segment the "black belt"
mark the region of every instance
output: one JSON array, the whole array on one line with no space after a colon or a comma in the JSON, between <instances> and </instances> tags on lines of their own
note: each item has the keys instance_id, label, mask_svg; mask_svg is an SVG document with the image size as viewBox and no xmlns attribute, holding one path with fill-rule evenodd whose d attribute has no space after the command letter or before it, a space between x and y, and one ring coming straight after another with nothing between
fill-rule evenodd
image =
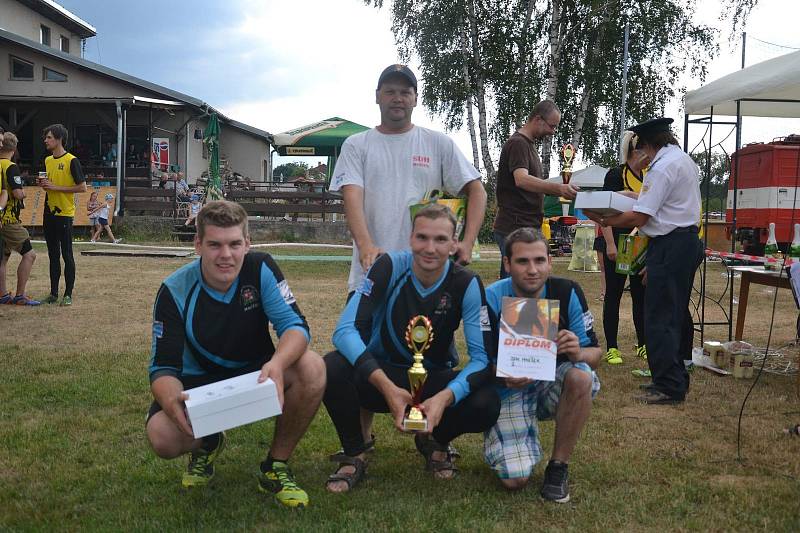
<instances>
[{"instance_id":1,"label":"black belt","mask_svg":"<svg viewBox=\"0 0 800 533\"><path fill-rule=\"evenodd\" d=\"M695 225L690 226L686 227L680 227L675 229L670 233L699 233L699 227Z\"/></svg>"}]
</instances>

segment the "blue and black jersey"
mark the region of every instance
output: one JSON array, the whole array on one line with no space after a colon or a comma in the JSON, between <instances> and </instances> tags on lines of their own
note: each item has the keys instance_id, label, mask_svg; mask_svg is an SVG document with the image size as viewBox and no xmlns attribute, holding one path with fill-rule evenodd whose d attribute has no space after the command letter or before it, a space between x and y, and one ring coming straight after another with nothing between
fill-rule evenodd
<instances>
[{"instance_id":1,"label":"blue and black jersey","mask_svg":"<svg viewBox=\"0 0 800 533\"><path fill-rule=\"evenodd\" d=\"M385 253L374 263L367 276L348 303L333 334L333 343L341 354L366 378L379 366L377 360L401 367L410 367L413 361L411 350L406 345L405 335L409 320L418 315L425 315L432 323L434 338L429 349L424 354L424 365L431 370L451 369L458 365L458 356L450 351L454 334L462 320L470 361L448 385L454 395L456 404L490 377L486 347L491 337L484 289L477 275L448 261L442 276L430 288L424 288L412 271L413 256L410 251Z\"/></svg>"},{"instance_id":2,"label":"blue and black jersey","mask_svg":"<svg viewBox=\"0 0 800 533\"><path fill-rule=\"evenodd\" d=\"M578 338L581 347L598 347L598 341L593 329L593 317L581 288L576 282L568 279L551 276L546 282L542 293L541 298L559 301L559 319L558 330L566 329L572 331ZM489 307L490 321L492 328L492 343L489 351L492 360L496 362L499 333L498 325L504 296L515 297L511 278L506 278L490 285L486 290L486 296ZM557 364L567 361L567 356L558 355Z\"/></svg>"},{"instance_id":3,"label":"blue and black jersey","mask_svg":"<svg viewBox=\"0 0 800 533\"><path fill-rule=\"evenodd\" d=\"M276 351L268 329L271 322L279 338L290 329L300 330L310 340L309 328L282 273L270 255L256 252L248 252L245 256L240 274L228 291L223 294L207 286L202 278L200 260L187 264L168 277L160 287L155 301L152 341L152 357L149 371L151 382L162 375L171 375L180 378L186 388L216 381L259 369Z\"/></svg>"}]
</instances>

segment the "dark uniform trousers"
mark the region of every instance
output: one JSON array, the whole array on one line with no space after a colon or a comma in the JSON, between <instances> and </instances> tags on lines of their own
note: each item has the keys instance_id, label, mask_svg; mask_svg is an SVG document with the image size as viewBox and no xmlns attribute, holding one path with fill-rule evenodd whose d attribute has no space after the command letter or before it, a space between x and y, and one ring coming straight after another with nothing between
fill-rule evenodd
<instances>
[{"instance_id":1,"label":"dark uniform trousers","mask_svg":"<svg viewBox=\"0 0 800 533\"><path fill-rule=\"evenodd\" d=\"M645 300L645 329L647 342L648 362L655 388L676 399L683 400L689 389L689 375L683 361L692 350L693 322L688 307L696 270L703 259L703 246L697 234L697 227L692 226L687 228L679 228L668 234L650 239L647 251L647 278Z\"/></svg>"},{"instance_id":2,"label":"dark uniform trousers","mask_svg":"<svg viewBox=\"0 0 800 533\"><path fill-rule=\"evenodd\" d=\"M337 431L345 454L352 457L364 452L365 447L360 420L360 407L373 412L388 413L389 409L382 394L369 382L361 379L349 361L336 350L324 356L327 372L327 386L323 401ZM500 400L491 380L485 380L484 384L461 400L458 404L446 408L438 425L432 432L432 436L438 444L446 445L461 434L485 432L495 424L500 412ZM458 369L429 370L421 395L424 400L443 390L458 373ZM380 367L396 386L409 390L407 368L380 362Z\"/></svg>"}]
</instances>

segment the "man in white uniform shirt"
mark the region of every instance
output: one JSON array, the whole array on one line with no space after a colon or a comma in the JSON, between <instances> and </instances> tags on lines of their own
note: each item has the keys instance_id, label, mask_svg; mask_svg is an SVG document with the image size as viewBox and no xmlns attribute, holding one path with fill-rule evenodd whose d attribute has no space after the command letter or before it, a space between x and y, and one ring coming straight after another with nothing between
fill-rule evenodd
<instances>
[{"instance_id":1,"label":"man in white uniform shirt","mask_svg":"<svg viewBox=\"0 0 800 533\"><path fill-rule=\"evenodd\" d=\"M652 383L644 387L646 394L638 398L649 404L673 404L683 402L689 387L689 375L683 361L692 352L693 324L688 306L696 270L703 258L703 247L698 235L700 212L699 170L692 158L678 147L678 142L670 131L671 118L650 119L630 129L636 134L635 147L644 152L652 159L634 210L609 217L589 217L604 225L628 227L637 226L642 233L650 237L646 259L645 328L648 350L648 362L652 376Z\"/></svg>"},{"instance_id":2,"label":"man in white uniform shirt","mask_svg":"<svg viewBox=\"0 0 800 533\"><path fill-rule=\"evenodd\" d=\"M453 141L445 134L411 124L411 115L417 103L417 79L408 66L396 64L386 68L380 75L376 92L376 102L380 107L381 121L377 127L350 137L344 143L335 168L330 190L341 190L349 228L354 240L353 256L347 291L351 293L362 284L366 272L382 252L408 249L408 236L411 232L410 206L418 203L432 190L442 190L454 196L467 196L468 206L463 240L459 242L455 258L462 264L470 263L471 251L484 217L486 202L486 194L481 182L479 173L464 156Z\"/></svg>"}]
</instances>

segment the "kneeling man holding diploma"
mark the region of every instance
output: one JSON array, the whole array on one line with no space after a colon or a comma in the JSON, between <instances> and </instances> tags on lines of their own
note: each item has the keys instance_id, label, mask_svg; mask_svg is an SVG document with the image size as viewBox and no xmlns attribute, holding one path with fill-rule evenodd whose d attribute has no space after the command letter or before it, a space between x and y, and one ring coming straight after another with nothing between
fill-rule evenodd
<instances>
[{"instance_id":1,"label":"kneeling man holding diploma","mask_svg":"<svg viewBox=\"0 0 800 533\"><path fill-rule=\"evenodd\" d=\"M308 349L309 328L281 271L270 255L250 251L247 213L239 204L216 200L203 207L197 217L196 252L201 258L175 271L161 285L155 301L150 372L151 389L154 397L146 422L147 436L156 454L169 460L190 452L190 462L181 482L184 487L205 486L214 475L214 464L225 444L225 434L221 431L197 439L186 410L188 402L195 401L191 389L260 371L252 386L273 385L283 414L277 418L272 444L259 472L259 490L274 494L277 501L286 507L307 507L308 495L297 484L287 462L318 409L325 387L325 367L322 358ZM268 328L270 322L278 335L277 348L273 343ZM239 414L235 408L224 414L232 419Z\"/></svg>"},{"instance_id":2,"label":"kneeling man holding diploma","mask_svg":"<svg viewBox=\"0 0 800 533\"><path fill-rule=\"evenodd\" d=\"M486 291L494 339L498 339L497 358L497 374L504 386L500 386L501 410L496 425L485 433L484 450L486 461L496 473L505 488L515 490L525 487L536 464L542 456L537 425L539 420L555 418L556 430L553 452L546 469L541 494L544 499L561 503L569 502L568 461L590 412L592 399L599 389L599 382L593 369L599 364L601 353L593 328L593 319L580 286L573 281L550 276L552 266L547 241L538 229L520 228L507 235L503 264L510 277L490 285Z\"/></svg>"}]
</instances>

